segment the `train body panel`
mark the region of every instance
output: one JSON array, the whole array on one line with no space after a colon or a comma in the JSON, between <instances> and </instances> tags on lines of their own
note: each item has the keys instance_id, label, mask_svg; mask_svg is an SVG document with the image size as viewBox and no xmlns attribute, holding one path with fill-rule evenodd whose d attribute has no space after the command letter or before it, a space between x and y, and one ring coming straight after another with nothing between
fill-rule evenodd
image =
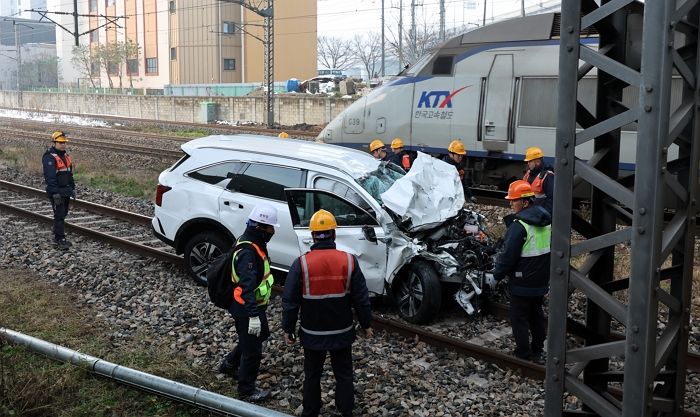
<instances>
[{"instance_id":1,"label":"train body panel","mask_svg":"<svg viewBox=\"0 0 700 417\"><path fill-rule=\"evenodd\" d=\"M401 137L410 150L418 150L434 154L444 153L451 139L462 139L468 151L469 167L472 171L476 185L497 185L504 188L511 179L522 176L524 165L522 161L526 149L531 146L540 146L551 163L555 152L557 84L559 53L558 14L530 16L499 23L452 38L408 69L352 105L334 120L320 133L319 138L327 142L365 149L371 140L378 138L388 144L394 137ZM621 128L620 171L633 171L635 158L636 122ZM578 100L595 115L596 72L593 68L579 84ZM593 153L593 140L576 147L577 157L587 161ZM638 100L638 90L628 86L623 95L623 104L630 105ZM679 100L682 82L674 80L674 110ZM598 38L594 36L580 40L586 47L597 48ZM348 119L362 128L348 129ZM670 157L678 152L671 148Z\"/></svg>"}]
</instances>

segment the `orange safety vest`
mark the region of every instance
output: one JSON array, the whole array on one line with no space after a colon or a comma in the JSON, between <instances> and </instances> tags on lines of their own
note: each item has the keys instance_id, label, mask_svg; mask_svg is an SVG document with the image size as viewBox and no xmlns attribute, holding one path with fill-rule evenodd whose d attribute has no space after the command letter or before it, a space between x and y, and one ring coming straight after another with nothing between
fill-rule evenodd
<instances>
[{"instance_id":1,"label":"orange safety vest","mask_svg":"<svg viewBox=\"0 0 700 417\"><path fill-rule=\"evenodd\" d=\"M303 298L313 299L322 298L342 297L350 292L350 284L354 263L351 255L345 252L333 249L318 250L311 251L300 257L301 271L302 269Z\"/></svg>"},{"instance_id":2,"label":"orange safety vest","mask_svg":"<svg viewBox=\"0 0 700 417\"><path fill-rule=\"evenodd\" d=\"M256 243L245 241L241 241L236 243L237 246L241 244L250 244L256 251L258 255L263 261L264 266L263 277L261 282L255 290L256 305L266 305L269 301L271 294L271 288L274 282L274 278L270 270L270 264L269 259ZM236 254L241 250L239 249L234 252L231 261L231 274L232 280L236 286L234 290L234 300L241 305L245 305L245 301L242 297L243 288L238 284L240 280L236 272L234 263L235 263Z\"/></svg>"},{"instance_id":3,"label":"orange safety vest","mask_svg":"<svg viewBox=\"0 0 700 417\"><path fill-rule=\"evenodd\" d=\"M51 153L55 160L56 166L56 172L70 172L72 169L72 160L69 154L65 153L65 162L59 155L55 153Z\"/></svg>"},{"instance_id":4,"label":"orange safety vest","mask_svg":"<svg viewBox=\"0 0 700 417\"><path fill-rule=\"evenodd\" d=\"M409 170L411 166L410 162L410 158L408 154L404 154L402 158L402 166L404 170Z\"/></svg>"},{"instance_id":5,"label":"orange safety vest","mask_svg":"<svg viewBox=\"0 0 700 417\"><path fill-rule=\"evenodd\" d=\"M531 185L532 190L536 197L540 198L545 196L543 192L543 185L545 178L550 174L554 172L547 170L545 171L541 171L535 178L532 182ZM524 174L523 180L530 182L529 181L530 172L529 170Z\"/></svg>"}]
</instances>

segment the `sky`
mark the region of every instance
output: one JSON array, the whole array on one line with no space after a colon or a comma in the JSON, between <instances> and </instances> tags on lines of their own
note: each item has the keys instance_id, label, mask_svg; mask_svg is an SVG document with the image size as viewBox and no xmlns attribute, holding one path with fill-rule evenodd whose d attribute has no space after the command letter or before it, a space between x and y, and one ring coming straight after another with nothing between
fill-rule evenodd
<instances>
[{"instance_id":1,"label":"sky","mask_svg":"<svg viewBox=\"0 0 700 417\"><path fill-rule=\"evenodd\" d=\"M381 8L382 0L318 0L318 35L323 36L332 36L346 38L352 38L356 33L381 32ZM457 27L475 28L482 24L484 16L484 1L486 1L486 24L499 19L508 14L516 14L520 12L522 0L445 0L446 22L446 29ZM394 32L398 32L399 5L403 11L403 18L404 30L408 31L411 19L411 0L384 0L386 30L391 28ZM434 24L437 30L439 26L439 0L414 0L416 5L416 21L421 22L425 21ZM534 13L543 6L554 2L551 0L524 0L525 8L527 13Z\"/></svg>"}]
</instances>

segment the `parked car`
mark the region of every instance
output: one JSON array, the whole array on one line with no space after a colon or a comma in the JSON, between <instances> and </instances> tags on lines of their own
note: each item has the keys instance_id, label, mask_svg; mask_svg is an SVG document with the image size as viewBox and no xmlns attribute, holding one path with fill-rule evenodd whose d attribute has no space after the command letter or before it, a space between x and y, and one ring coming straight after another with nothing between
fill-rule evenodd
<instances>
[{"instance_id":1,"label":"parked car","mask_svg":"<svg viewBox=\"0 0 700 417\"><path fill-rule=\"evenodd\" d=\"M442 283L454 283L462 300L472 307L481 292L482 271L491 268L494 250L481 231L483 217L462 207L464 200L456 171L448 165L426 155L420 155L409 175L393 163L381 162L364 152L334 145L253 135L209 136L182 144L184 156L171 167L160 174L152 227L157 236L183 254L188 274L199 284L206 285L206 271L211 260L228 249L244 230L248 214L257 203L264 201L278 208L280 226L268 246L272 267L285 272L296 258L310 249L312 241L308 226L311 215L322 207L334 214L338 223L336 246L357 256L371 294L376 296L389 295L397 302L400 315L411 322L428 322L436 315L442 300ZM421 187L410 181L435 181L428 192L411 193Z\"/></svg>"}]
</instances>

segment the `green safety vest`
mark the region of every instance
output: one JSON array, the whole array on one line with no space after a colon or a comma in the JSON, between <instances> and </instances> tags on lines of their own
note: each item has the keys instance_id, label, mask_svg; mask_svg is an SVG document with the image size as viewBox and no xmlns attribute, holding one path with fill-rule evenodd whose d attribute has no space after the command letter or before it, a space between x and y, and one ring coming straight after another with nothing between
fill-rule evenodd
<instances>
[{"instance_id":1,"label":"green safety vest","mask_svg":"<svg viewBox=\"0 0 700 417\"><path fill-rule=\"evenodd\" d=\"M534 226L519 219L517 221L526 229L527 236L521 250L521 257L534 257L549 253L550 253L551 231L551 225L543 226Z\"/></svg>"},{"instance_id":2,"label":"green safety vest","mask_svg":"<svg viewBox=\"0 0 700 417\"><path fill-rule=\"evenodd\" d=\"M235 245L250 244L254 248L262 260L264 265L263 278L259 285L255 290L256 305L264 305L268 304L271 294L271 289L274 282L274 278L271 272L269 259L261 249L259 246L252 242L246 241L238 241ZM240 278L237 275L234 262L237 254L242 250L240 248L234 252L232 259L231 272L232 280L236 285L240 282ZM234 290L234 300L244 306L245 302L242 296L242 288L238 284Z\"/></svg>"}]
</instances>

